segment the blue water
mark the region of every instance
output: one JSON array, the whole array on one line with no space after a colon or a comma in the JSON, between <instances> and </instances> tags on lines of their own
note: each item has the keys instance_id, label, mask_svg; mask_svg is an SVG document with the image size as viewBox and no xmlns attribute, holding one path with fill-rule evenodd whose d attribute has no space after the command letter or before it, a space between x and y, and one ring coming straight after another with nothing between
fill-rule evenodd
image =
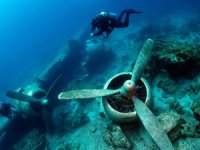
<instances>
[{"instance_id":1,"label":"blue water","mask_svg":"<svg viewBox=\"0 0 200 150\"><path fill-rule=\"evenodd\" d=\"M52 59L65 40L73 37L84 27L89 25L91 19L98 13L103 10L119 13L122 9L129 8L134 8L134 9L146 12L138 18L137 16L137 20L132 19L134 23L151 18L162 18L166 14L182 10L190 12L198 11L200 5L198 0L169 0L165 1L159 0L155 0L151 1L147 0L100 0L96 1L92 0L62 0L58 1L50 0L1 0L0 3L0 67L1 71L0 78L0 99L5 99L4 94L5 90L15 88L21 84L25 84L26 81L31 79L39 73L48 61Z\"/></svg>"},{"instance_id":2,"label":"blue water","mask_svg":"<svg viewBox=\"0 0 200 150\"><path fill-rule=\"evenodd\" d=\"M139 11L143 11L144 13L139 15L131 16L130 21L136 28L143 23L146 22L150 24L154 27L158 27L162 19L170 16L175 22L174 24L181 22L181 16L187 15L200 17L200 0L0 0L0 101L10 101L11 99L5 96L6 90L14 90L19 87L29 85L55 57L66 40L75 38L83 30L90 27L90 22L99 12L104 11L114 12L118 14L124 9L128 8L132 8ZM98 65L100 69L101 57L98 62L91 67L90 73L97 73L95 69ZM73 64L73 61L69 60L69 66L73 66L68 71L74 71ZM71 56L76 59L77 50ZM200 20L196 19L194 23L200 24ZM79 60L75 60L77 62L74 66L79 66ZM131 30L130 36L137 36L133 33ZM199 26L192 27L192 22L188 27L194 28ZM147 25L147 30L152 28ZM74 115L69 118L69 123ZM173 16L176 12L179 16ZM162 32L161 28L156 31ZM105 65L110 62L104 61ZM22 123L22 127L27 126ZM144 28L145 33L140 31L144 34L147 32ZM80 56L82 53L80 48L80 50ZM156 28L153 28L154 33ZM109 38L112 38L112 33ZM121 54L124 52L120 50ZM88 36L90 34L88 30ZM109 56L113 56L111 53ZM83 57L77 57L81 59Z\"/></svg>"}]
</instances>

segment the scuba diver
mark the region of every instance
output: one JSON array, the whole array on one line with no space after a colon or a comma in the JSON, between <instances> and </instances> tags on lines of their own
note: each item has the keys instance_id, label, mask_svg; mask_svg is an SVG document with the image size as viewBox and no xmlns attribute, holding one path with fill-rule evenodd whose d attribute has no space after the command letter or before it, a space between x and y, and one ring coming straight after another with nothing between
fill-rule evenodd
<instances>
[{"instance_id":1,"label":"scuba diver","mask_svg":"<svg viewBox=\"0 0 200 150\"><path fill-rule=\"evenodd\" d=\"M97 18L92 19L91 23L92 27L91 36L98 36L103 34L106 39L108 37L115 27L116 28L121 28L128 27L129 23L129 18L130 14L134 14L143 13L143 12L132 10L134 9L127 9L122 11L119 17L116 15L118 14L106 12L102 12L95 17ZM122 18L125 13L125 18L124 22L122 22ZM106 35L104 35L105 32Z\"/></svg>"},{"instance_id":2,"label":"scuba diver","mask_svg":"<svg viewBox=\"0 0 200 150\"><path fill-rule=\"evenodd\" d=\"M11 103L6 103L0 102L0 115L1 115L8 118L9 119L13 118L17 113L15 109L14 105L10 104Z\"/></svg>"}]
</instances>

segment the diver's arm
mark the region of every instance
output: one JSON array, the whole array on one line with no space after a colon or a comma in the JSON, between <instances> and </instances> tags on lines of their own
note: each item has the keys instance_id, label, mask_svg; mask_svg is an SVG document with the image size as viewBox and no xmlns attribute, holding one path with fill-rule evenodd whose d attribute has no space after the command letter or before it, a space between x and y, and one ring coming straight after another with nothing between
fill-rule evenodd
<instances>
[{"instance_id":1,"label":"diver's arm","mask_svg":"<svg viewBox=\"0 0 200 150\"><path fill-rule=\"evenodd\" d=\"M95 28L95 30L89 35L93 36L97 36L102 34L103 32L104 31L100 28Z\"/></svg>"},{"instance_id":2,"label":"diver's arm","mask_svg":"<svg viewBox=\"0 0 200 150\"><path fill-rule=\"evenodd\" d=\"M96 27L97 26L92 25L91 32L91 33L94 32L94 31Z\"/></svg>"}]
</instances>

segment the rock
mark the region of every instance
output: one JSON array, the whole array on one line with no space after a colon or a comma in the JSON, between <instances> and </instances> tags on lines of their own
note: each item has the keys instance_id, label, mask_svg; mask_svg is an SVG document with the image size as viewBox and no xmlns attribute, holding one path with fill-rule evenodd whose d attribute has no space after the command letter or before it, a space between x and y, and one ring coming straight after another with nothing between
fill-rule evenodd
<instances>
[{"instance_id":1,"label":"rock","mask_svg":"<svg viewBox=\"0 0 200 150\"><path fill-rule=\"evenodd\" d=\"M173 99L169 105L170 105L170 109L174 110L178 113L181 114L182 112L183 107L181 105L177 99Z\"/></svg>"},{"instance_id":2,"label":"rock","mask_svg":"<svg viewBox=\"0 0 200 150\"><path fill-rule=\"evenodd\" d=\"M192 43L185 43L177 41L158 41L154 48L153 54L153 58L155 61L157 65L160 69L166 69L171 75L176 76L189 76L187 77L193 76L198 74L200 70L200 63L198 63L200 58L200 45Z\"/></svg>"},{"instance_id":3,"label":"rock","mask_svg":"<svg viewBox=\"0 0 200 150\"><path fill-rule=\"evenodd\" d=\"M198 134L200 134L200 123L198 124L196 129Z\"/></svg>"},{"instance_id":4,"label":"rock","mask_svg":"<svg viewBox=\"0 0 200 150\"><path fill-rule=\"evenodd\" d=\"M80 143L75 143L77 142L73 143L68 143L60 145L56 147L56 150L79 150L80 148Z\"/></svg>"},{"instance_id":5,"label":"rock","mask_svg":"<svg viewBox=\"0 0 200 150\"><path fill-rule=\"evenodd\" d=\"M185 138L187 139L180 140L177 145L177 148L175 149L180 150L199 150L200 148L200 138Z\"/></svg>"},{"instance_id":6,"label":"rock","mask_svg":"<svg viewBox=\"0 0 200 150\"><path fill-rule=\"evenodd\" d=\"M57 131L64 134L65 131L69 131L73 129L75 129L83 125L84 125L90 121L88 116L83 111L78 103L74 102L74 104L71 102L70 104L62 105L59 106L54 109L52 117L53 122Z\"/></svg>"},{"instance_id":7,"label":"rock","mask_svg":"<svg viewBox=\"0 0 200 150\"><path fill-rule=\"evenodd\" d=\"M174 112L165 112L167 113L162 113L157 117L163 127L170 139L172 141L176 140L181 134L181 127L182 121L180 115Z\"/></svg>"},{"instance_id":8,"label":"rock","mask_svg":"<svg viewBox=\"0 0 200 150\"><path fill-rule=\"evenodd\" d=\"M124 149L128 150L132 149L132 145L133 146L128 139L124 134L121 129L120 126L113 124L111 124L105 131L103 135L103 139L105 142L106 143L111 146L115 149L119 149L123 150Z\"/></svg>"},{"instance_id":9,"label":"rock","mask_svg":"<svg viewBox=\"0 0 200 150\"><path fill-rule=\"evenodd\" d=\"M172 80L169 79L169 78L165 78L161 80L160 80L157 85L159 88L163 89L163 91L167 94L175 94L176 93L177 87L176 83Z\"/></svg>"},{"instance_id":10,"label":"rock","mask_svg":"<svg viewBox=\"0 0 200 150\"><path fill-rule=\"evenodd\" d=\"M95 133L97 129L97 127L93 125L94 126L90 126L90 129L92 133Z\"/></svg>"},{"instance_id":11,"label":"rock","mask_svg":"<svg viewBox=\"0 0 200 150\"><path fill-rule=\"evenodd\" d=\"M23 136L22 139L19 140L13 147L14 150L30 150L28 149L35 150L44 150L46 146L46 143L45 134L43 133L38 129L34 129L32 130Z\"/></svg>"},{"instance_id":12,"label":"rock","mask_svg":"<svg viewBox=\"0 0 200 150\"><path fill-rule=\"evenodd\" d=\"M192 110L196 118L196 119L200 121L200 97L196 98L193 102L192 106Z\"/></svg>"},{"instance_id":13,"label":"rock","mask_svg":"<svg viewBox=\"0 0 200 150\"><path fill-rule=\"evenodd\" d=\"M196 78L194 79L193 79L189 87L190 91L193 95L197 95L200 91L200 79Z\"/></svg>"},{"instance_id":14,"label":"rock","mask_svg":"<svg viewBox=\"0 0 200 150\"><path fill-rule=\"evenodd\" d=\"M200 137L200 133L199 135L197 131L199 123L195 118L194 118L190 116L183 115L181 118L183 119L184 123L182 125L182 129L181 136L184 137L194 137L192 138Z\"/></svg>"}]
</instances>

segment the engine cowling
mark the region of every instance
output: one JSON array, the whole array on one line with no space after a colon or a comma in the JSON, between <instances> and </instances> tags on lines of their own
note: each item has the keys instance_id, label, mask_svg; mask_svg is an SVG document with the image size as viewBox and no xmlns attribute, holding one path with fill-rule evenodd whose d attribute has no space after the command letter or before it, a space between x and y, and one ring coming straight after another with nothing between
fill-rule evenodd
<instances>
[{"instance_id":1,"label":"engine cowling","mask_svg":"<svg viewBox=\"0 0 200 150\"><path fill-rule=\"evenodd\" d=\"M109 118L115 122L120 123L127 123L132 122L138 119L136 111L134 110L134 106L132 101L128 101L122 98L120 98L116 96L113 96L109 97L103 97L102 100L104 109ZM148 107L152 107L153 103L153 100L152 100L150 87L146 79L142 78L141 77L136 86L137 87L135 93L136 91L136 97L143 101ZM123 86L123 85L126 81L131 79L131 72L123 72L118 74L117 74L109 79L104 86L104 89L118 89Z\"/></svg>"},{"instance_id":2,"label":"engine cowling","mask_svg":"<svg viewBox=\"0 0 200 150\"><path fill-rule=\"evenodd\" d=\"M38 115L42 114L42 105L39 103L31 103L22 101L18 101L18 109L21 113L32 116ZM46 91L41 88L36 84L33 84L29 85L24 88L18 89L17 91L27 95L30 96L35 97L33 98L41 99L41 101L45 98L46 94Z\"/></svg>"}]
</instances>

